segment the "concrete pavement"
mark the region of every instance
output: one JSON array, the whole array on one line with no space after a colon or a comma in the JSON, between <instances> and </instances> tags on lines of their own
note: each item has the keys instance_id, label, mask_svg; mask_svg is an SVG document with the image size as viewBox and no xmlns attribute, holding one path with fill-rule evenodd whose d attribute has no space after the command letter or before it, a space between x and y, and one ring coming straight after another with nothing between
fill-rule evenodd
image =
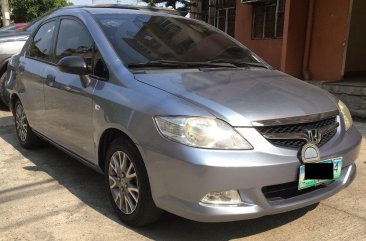
<instances>
[{"instance_id":1,"label":"concrete pavement","mask_svg":"<svg viewBox=\"0 0 366 241\"><path fill-rule=\"evenodd\" d=\"M140 229L132 229L121 224L115 215L106 197L103 182L103 177L51 146L47 146L36 151L22 150L17 141L12 119L9 112L0 111L0 240L179 240L321 240L366 240L366 143L364 139L360 157L357 161L358 174L353 184L336 195L316 205L303 209L283 214L265 217L254 220L226 223L209 224L193 222L170 214L165 214L159 222L148 227ZM362 130L366 138L366 123L357 123L358 127Z\"/></svg>"}]
</instances>

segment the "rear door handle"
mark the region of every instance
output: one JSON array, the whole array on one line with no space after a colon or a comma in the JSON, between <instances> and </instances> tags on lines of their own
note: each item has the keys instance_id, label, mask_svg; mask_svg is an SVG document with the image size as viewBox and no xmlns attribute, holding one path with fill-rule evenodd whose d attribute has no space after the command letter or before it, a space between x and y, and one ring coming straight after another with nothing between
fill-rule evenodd
<instances>
[{"instance_id":1,"label":"rear door handle","mask_svg":"<svg viewBox=\"0 0 366 241\"><path fill-rule=\"evenodd\" d=\"M46 78L46 83L48 86L53 87L53 86L55 82L55 76L50 74L48 74Z\"/></svg>"}]
</instances>

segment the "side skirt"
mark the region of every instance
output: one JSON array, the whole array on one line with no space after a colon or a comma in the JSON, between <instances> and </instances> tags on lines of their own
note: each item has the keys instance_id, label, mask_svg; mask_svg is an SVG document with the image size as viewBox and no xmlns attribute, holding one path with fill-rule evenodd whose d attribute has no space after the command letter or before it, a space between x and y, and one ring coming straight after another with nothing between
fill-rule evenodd
<instances>
[{"instance_id":1,"label":"side skirt","mask_svg":"<svg viewBox=\"0 0 366 241\"><path fill-rule=\"evenodd\" d=\"M46 141L54 146L60 150L64 152L70 156L76 159L83 164L99 173L104 175L103 171L100 168L100 167L89 161L80 156L64 147L58 144L47 137L36 131L37 130L32 129L34 133Z\"/></svg>"}]
</instances>

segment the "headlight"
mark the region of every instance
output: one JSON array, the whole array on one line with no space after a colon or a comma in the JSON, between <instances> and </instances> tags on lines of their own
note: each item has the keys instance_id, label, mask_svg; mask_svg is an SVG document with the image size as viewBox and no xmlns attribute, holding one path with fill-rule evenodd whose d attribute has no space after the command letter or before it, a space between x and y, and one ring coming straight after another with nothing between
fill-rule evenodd
<instances>
[{"instance_id":1,"label":"headlight","mask_svg":"<svg viewBox=\"0 0 366 241\"><path fill-rule=\"evenodd\" d=\"M218 119L205 117L155 117L155 121L160 132L167 138L178 142L187 145L200 148L215 149L240 150L245 150L252 149L252 146L237 132L227 123Z\"/></svg>"},{"instance_id":2,"label":"headlight","mask_svg":"<svg viewBox=\"0 0 366 241\"><path fill-rule=\"evenodd\" d=\"M353 122L351 114L349 110L345 104L340 100L339 99L338 106L338 107L343 118L345 126L346 131L347 130L352 126Z\"/></svg>"}]
</instances>

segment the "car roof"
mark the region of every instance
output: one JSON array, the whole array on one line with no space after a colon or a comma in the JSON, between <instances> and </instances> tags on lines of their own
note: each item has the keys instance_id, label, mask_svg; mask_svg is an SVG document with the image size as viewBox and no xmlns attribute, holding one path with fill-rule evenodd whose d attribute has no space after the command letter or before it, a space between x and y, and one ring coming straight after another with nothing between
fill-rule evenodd
<instances>
[{"instance_id":1,"label":"car roof","mask_svg":"<svg viewBox=\"0 0 366 241\"><path fill-rule=\"evenodd\" d=\"M181 12L173 9L146 6L130 5L122 4L94 4L90 5L74 5L61 8L64 10L71 9L83 9L87 11L91 14L103 14L126 13L132 13L134 12L139 13L143 12L145 14L151 14L156 13L165 14L169 14L181 16L182 14Z\"/></svg>"}]
</instances>

